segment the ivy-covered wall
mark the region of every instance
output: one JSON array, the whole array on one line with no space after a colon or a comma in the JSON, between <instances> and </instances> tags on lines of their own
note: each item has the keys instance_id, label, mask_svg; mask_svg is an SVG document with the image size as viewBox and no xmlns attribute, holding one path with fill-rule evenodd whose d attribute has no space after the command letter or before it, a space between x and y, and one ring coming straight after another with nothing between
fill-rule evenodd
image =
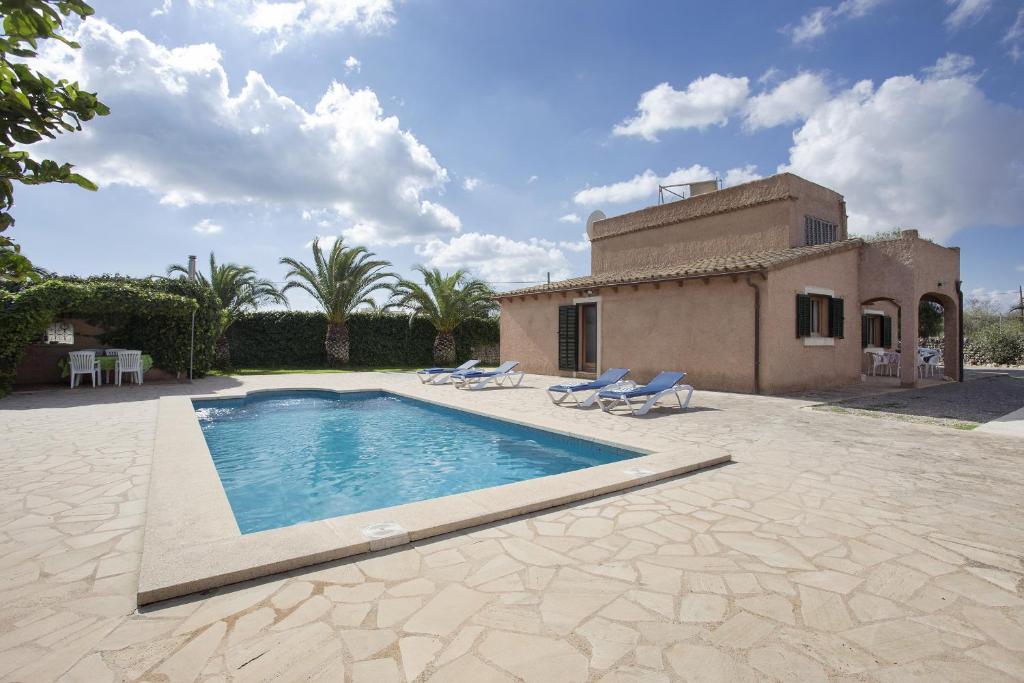
<instances>
[{"instance_id":1,"label":"ivy-covered wall","mask_svg":"<svg viewBox=\"0 0 1024 683\"><path fill-rule=\"evenodd\" d=\"M321 312L265 311L248 314L232 325L227 334L233 366L241 368L268 367L327 367L328 363L325 351L326 318ZM417 318L411 322L407 315L392 313L357 313L349 318L350 348L350 365L358 367L402 367L431 365L435 329L425 320ZM473 347L498 344L498 318L469 320L456 330L457 355L460 361L469 358Z\"/></svg>"},{"instance_id":2,"label":"ivy-covered wall","mask_svg":"<svg viewBox=\"0 0 1024 683\"><path fill-rule=\"evenodd\" d=\"M152 279L145 280L114 276L100 276L93 278L51 278L38 283L0 291L0 397L9 391L18 365L28 345L37 340L53 320L72 317L82 318L105 329L102 341L110 345L144 350L153 357L155 366L171 372L188 372L192 315L195 311L195 346L194 369L196 377L205 374L212 362L218 312L215 300L202 288L185 280Z\"/></svg>"}]
</instances>

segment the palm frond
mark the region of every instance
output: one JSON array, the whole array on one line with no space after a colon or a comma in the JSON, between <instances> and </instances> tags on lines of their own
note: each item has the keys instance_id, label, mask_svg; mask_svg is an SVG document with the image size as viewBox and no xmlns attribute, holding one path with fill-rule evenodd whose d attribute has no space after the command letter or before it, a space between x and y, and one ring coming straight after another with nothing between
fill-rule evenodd
<instances>
[{"instance_id":1,"label":"palm frond","mask_svg":"<svg viewBox=\"0 0 1024 683\"><path fill-rule=\"evenodd\" d=\"M392 295L389 305L394 308L409 309L411 316L420 316L428 319L439 333L450 333L469 318L488 316L495 308L494 293L488 285L462 269L446 274L437 269L430 269L418 264L413 269L422 276L423 284L402 278L390 287Z\"/></svg>"},{"instance_id":2,"label":"palm frond","mask_svg":"<svg viewBox=\"0 0 1024 683\"><path fill-rule=\"evenodd\" d=\"M341 239L336 240L326 255L317 236L312 245L313 264L309 265L296 259L283 258L279 261L290 268L286 276L287 283L283 289L299 288L307 292L319 303L331 323L344 323L354 309L361 304L373 302L372 293L390 288L387 280L397 277L386 270L391 264L387 260L374 259L374 255L362 246L347 247Z\"/></svg>"}]
</instances>

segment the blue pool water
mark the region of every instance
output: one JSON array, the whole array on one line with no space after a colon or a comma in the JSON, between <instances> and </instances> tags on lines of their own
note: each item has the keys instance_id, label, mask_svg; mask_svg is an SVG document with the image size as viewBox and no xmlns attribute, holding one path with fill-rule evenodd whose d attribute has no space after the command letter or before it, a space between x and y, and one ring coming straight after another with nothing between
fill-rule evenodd
<instances>
[{"instance_id":1,"label":"blue pool water","mask_svg":"<svg viewBox=\"0 0 1024 683\"><path fill-rule=\"evenodd\" d=\"M636 457L643 453L605 446L381 392L348 393L285 391L254 395L247 398L193 402L211 455L242 534L411 502L565 472Z\"/></svg>"}]
</instances>

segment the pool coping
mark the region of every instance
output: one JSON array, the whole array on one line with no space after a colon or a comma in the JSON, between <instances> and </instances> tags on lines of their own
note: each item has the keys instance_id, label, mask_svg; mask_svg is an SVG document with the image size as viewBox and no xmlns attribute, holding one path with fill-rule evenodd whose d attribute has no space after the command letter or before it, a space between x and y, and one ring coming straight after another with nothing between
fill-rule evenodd
<instances>
[{"instance_id":1,"label":"pool coping","mask_svg":"<svg viewBox=\"0 0 1024 683\"><path fill-rule=\"evenodd\" d=\"M278 387L222 394L160 397L159 402L137 601L140 606L209 589L404 544L625 489L728 462L732 457L718 447L694 444L656 452L638 446L557 429L483 410L471 409L390 388L370 387L338 389L318 387ZM577 439L647 453L631 459L462 493L243 535L239 530L194 411L192 401L238 399L254 394L286 391L330 392L340 394L378 391Z\"/></svg>"}]
</instances>

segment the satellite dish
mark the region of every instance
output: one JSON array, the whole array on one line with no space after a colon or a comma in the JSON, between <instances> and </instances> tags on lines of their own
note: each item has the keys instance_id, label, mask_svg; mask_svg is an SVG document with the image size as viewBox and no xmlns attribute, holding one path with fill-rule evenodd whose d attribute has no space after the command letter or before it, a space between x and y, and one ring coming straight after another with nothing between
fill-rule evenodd
<instances>
[{"instance_id":1,"label":"satellite dish","mask_svg":"<svg viewBox=\"0 0 1024 683\"><path fill-rule=\"evenodd\" d=\"M595 222L607 219L605 215L601 210L596 210L591 213L586 222L586 230L588 238L592 240L594 236L593 231L593 226Z\"/></svg>"}]
</instances>

